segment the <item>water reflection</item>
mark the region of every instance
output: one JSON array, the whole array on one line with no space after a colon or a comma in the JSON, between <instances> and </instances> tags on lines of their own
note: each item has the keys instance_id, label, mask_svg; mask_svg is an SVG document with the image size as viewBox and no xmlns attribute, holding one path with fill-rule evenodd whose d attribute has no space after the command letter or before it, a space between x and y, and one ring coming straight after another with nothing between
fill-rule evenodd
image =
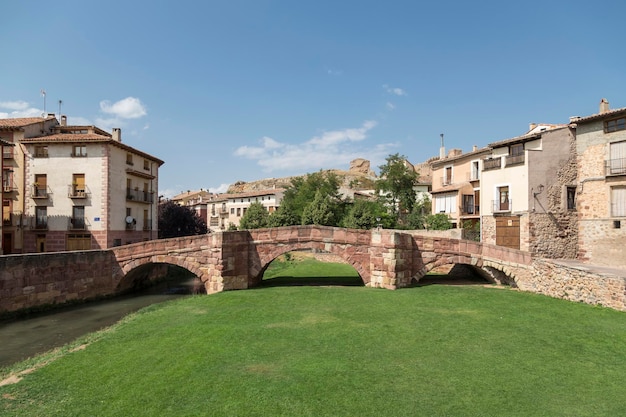
<instances>
[{"instance_id":1,"label":"water reflection","mask_svg":"<svg viewBox=\"0 0 626 417\"><path fill-rule=\"evenodd\" d=\"M173 281L166 281L134 293L105 300L92 302L51 311L23 318L0 322L0 368L63 345L72 341L81 336L104 328L117 322L126 315L149 305L181 297L198 292L199 280L193 276Z\"/></svg>"}]
</instances>

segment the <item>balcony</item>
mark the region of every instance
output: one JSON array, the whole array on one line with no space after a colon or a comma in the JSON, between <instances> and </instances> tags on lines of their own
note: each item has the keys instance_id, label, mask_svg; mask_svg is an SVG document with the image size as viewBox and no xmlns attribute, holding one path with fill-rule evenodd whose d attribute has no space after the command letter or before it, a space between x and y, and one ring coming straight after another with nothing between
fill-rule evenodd
<instances>
[{"instance_id":1,"label":"balcony","mask_svg":"<svg viewBox=\"0 0 626 417\"><path fill-rule=\"evenodd\" d=\"M616 159L611 159L606 161L606 176L613 176L626 175L626 158L618 158Z\"/></svg>"},{"instance_id":2,"label":"balcony","mask_svg":"<svg viewBox=\"0 0 626 417\"><path fill-rule=\"evenodd\" d=\"M522 154L506 156L505 161L505 166L507 167L517 165L521 165L525 163L525 154L522 153Z\"/></svg>"},{"instance_id":3,"label":"balcony","mask_svg":"<svg viewBox=\"0 0 626 417\"><path fill-rule=\"evenodd\" d=\"M469 204L461 206L462 214L464 215L476 215L480 214L479 205Z\"/></svg>"},{"instance_id":4,"label":"balcony","mask_svg":"<svg viewBox=\"0 0 626 417\"><path fill-rule=\"evenodd\" d=\"M87 230L87 224L86 220L84 216L79 216L81 217L71 217L69 220L69 225L68 230Z\"/></svg>"},{"instance_id":5,"label":"balcony","mask_svg":"<svg viewBox=\"0 0 626 417\"><path fill-rule=\"evenodd\" d=\"M83 186L73 185L69 185L68 188L68 196L69 198L78 199L82 199L87 197L87 193L84 184Z\"/></svg>"},{"instance_id":6,"label":"balcony","mask_svg":"<svg viewBox=\"0 0 626 417\"><path fill-rule=\"evenodd\" d=\"M495 169L500 169L501 167L501 158L497 157L499 158L492 158L484 159L483 162L483 171L485 171Z\"/></svg>"},{"instance_id":7,"label":"balcony","mask_svg":"<svg viewBox=\"0 0 626 417\"><path fill-rule=\"evenodd\" d=\"M49 194L47 186L32 185L32 191L31 195L33 199L47 199L49 195Z\"/></svg>"},{"instance_id":8,"label":"balcony","mask_svg":"<svg viewBox=\"0 0 626 417\"><path fill-rule=\"evenodd\" d=\"M48 150L49 149L36 149L33 156L36 158L47 158L49 157Z\"/></svg>"},{"instance_id":9,"label":"balcony","mask_svg":"<svg viewBox=\"0 0 626 417\"><path fill-rule=\"evenodd\" d=\"M453 176L449 175L447 176L443 176L441 179L441 185L444 186L450 185L453 184L454 181Z\"/></svg>"},{"instance_id":10,"label":"balcony","mask_svg":"<svg viewBox=\"0 0 626 417\"><path fill-rule=\"evenodd\" d=\"M4 180L2 186L2 191L5 193L9 193L17 190L17 188L13 182L14 181L8 180Z\"/></svg>"},{"instance_id":11,"label":"balcony","mask_svg":"<svg viewBox=\"0 0 626 417\"><path fill-rule=\"evenodd\" d=\"M12 159L14 158L14 154L13 147L11 146L3 146L3 159Z\"/></svg>"},{"instance_id":12,"label":"balcony","mask_svg":"<svg viewBox=\"0 0 626 417\"><path fill-rule=\"evenodd\" d=\"M37 217L33 226L33 229L38 230L47 230L48 228L48 221L47 216L40 216L42 217Z\"/></svg>"},{"instance_id":13,"label":"balcony","mask_svg":"<svg viewBox=\"0 0 626 417\"><path fill-rule=\"evenodd\" d=\"M493 212L496 213L507 212L511 212L512 210L512 200L508 199L506 200L492 200Z\"/></svg>"},{"instance_id":14,"label":"balcony","mask_svg":"<svg viewBox=\"0 0 626 417\"><path fill-rule=\"evenodd\" d=\"M135 201L143 203L148 203L150 204L154 202L154 192L144 191L136 189L127 189L126 196L126 200L131 201Z\"/></svg>"}]
</instances>

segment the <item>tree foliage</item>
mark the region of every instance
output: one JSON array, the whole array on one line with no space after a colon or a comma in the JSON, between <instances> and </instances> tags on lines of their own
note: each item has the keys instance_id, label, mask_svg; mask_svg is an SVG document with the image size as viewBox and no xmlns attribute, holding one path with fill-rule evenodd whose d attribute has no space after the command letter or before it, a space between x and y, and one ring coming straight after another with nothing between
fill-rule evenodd
<instances>
[{"instance_id":1,"label":"tree foliage","mask_svg":"<svg viewBox=\"0 0 626 417\"><path fill-rule=\"evenodd\" d=\"M432 204L430 198L426 195L422 195L422 197L417 200L411 212L407 218L407 224L409 228L414 229L425 229L427 224L427 217L431 214Z\"/></svg>"},{"instance_id":2,"label":"tree foliage","mask_svg":"<svg viewBox=\"0 0 626 417\"><path fill-rule=\"evenodd\" d=\"M308 174L304 176L293 178L290 185L284 193L280 206L277 211L270 215L269 226L286 226L303 224L303 215L306 207L310 205L315 198L318 192L323 196L327 196L332 201L339 201L339 179L334 173L320 171L316 173ZM341 205L337 205L333 208L338 210Z\"/></svg>"},{"instance_id":3,"label":"tree foliage","mask_svg":"<svg viewBox=\"0 0 626 417\"><path fill-rule=\"evenodd\" d=\"M159 238L166 238L205 234L208 230L206 222L192 209L186 206L182 206L172 201L168 200L159 204L158 211L158 218Z\"/></svg>"},{"instance_id":4,"label":"tree foliage","mask_svg":"<svg viewBox=\"0 0 626 417\"><path fill-rule=\"evenodd\" d=\"M417 185L418 174L406 164L406 157L397 153L388 156L386 159L386 164L379 166L380 172L380 178L376 184L376 191L381 195L401 222L405 216L412 211L416 200L414 186Z\"/></svg>"},{"instance_id":5,"label":"tree foliage","mask_svg":"<svg viewBox=\"0 0 626 417\"><path fill-rule=\"evenodd\" d=\"M426 217L425 221L426 229L431 230L448 230L452 228L452 225L449 218L447 214L443 213L439 213L435 214L431 214Z\"/></svg>"},{"instance_id":6,"label":"tree foliage","mask_svg":"<svg viewBox=\"0 0 626 417\"><path fill-rule=\"evenodd\" d=\"M346 215L343 220L343 226L348 228L363 229L371 229L376 227L380 224L382 227L389 228L393 228L395 225L395 219L390 216L384 204L379 201L372 201L360 199L357 199L349 208Z\"/></svg>"},{"instance_id":7,"label":"tree foliage","mask_svg":"<svg viewBox=\"0 0 626 417\"><path fill-rule=\"evenodd\" d=\"M302 216L302 225L311 224L329 226L336 226L338 223L336 216L337 212L337 202L332 199L330 195L326 194L321 190L317 190L314 199L304 208Z\"/></svg>"},{"instance_id":8,"label":"tree foliage","mask_svg":"<svg viewBox=\"0 0 626 417\"><path fill-rule=\"evenodd\" d=\"M245 213L241 218L239 224L239 229L254 229L266 227L268 226L269 213L265 208L260 202L253 202L247 209Z\"/></svg>"}]
</instances>

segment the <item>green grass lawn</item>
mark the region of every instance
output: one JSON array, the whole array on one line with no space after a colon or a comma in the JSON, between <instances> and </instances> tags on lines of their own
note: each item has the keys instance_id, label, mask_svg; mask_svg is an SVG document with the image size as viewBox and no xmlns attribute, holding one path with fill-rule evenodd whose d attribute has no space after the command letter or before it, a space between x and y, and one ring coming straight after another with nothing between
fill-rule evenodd
<instances>
[{"instance_id":1,"label":"green grass lawn","mask_svg":"<svg viewBox=\"0 0 626 417\"><path fill-rule=\"evenodd\" d=\"M38 365L48 357L50 363L24 375L20 382L0 387L0 416L21 416L375 416L626 416L626 313L514 291L484 287L431 285L393 291L360 287L307 286L269 287L185 298L152 306L130 316L109 330L89 336L57 352L2 370L4 375ZM69 351L83 343L89 344L83 349Z\"/></svg>"}]
</instances>

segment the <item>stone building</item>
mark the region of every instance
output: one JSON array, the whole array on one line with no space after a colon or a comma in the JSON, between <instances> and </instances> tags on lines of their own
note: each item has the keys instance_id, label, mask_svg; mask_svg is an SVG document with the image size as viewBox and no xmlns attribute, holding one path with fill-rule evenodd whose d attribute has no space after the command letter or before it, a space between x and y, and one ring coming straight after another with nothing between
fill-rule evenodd
<instances>
[{"instance_id":1,"label":"stone building","mask_svg":"<svg viewBox=\"0 0 626 417\"><path fill-rule=\"evenodd\" d=\"M0 138L16 145L12 156L3 155L3 178L13 184L12 192L3 194L3 239L4 253L48 252L70 250L100 249L157 238L158 212L158 170L164 161L122 143L120 128L108 133L94 126L68 126L64 115L59 122L53 114L43 118L0 119Z\"/></svg>"},{"instance_id":2,"label":"stone building","mask_svg":"<svg viewBox=\"0 0 626 417\"><path fill-rule=\"evenodd\" d=\"M480 223L480 186L481 158L491 154L491 149L474 147L471 152L463 153L457 149L453 149L445 156L431 162L432 172L432 214L443 213L448 215L454 228L472 228L475 223Z\"/></svg>"},{"instance_id":3,"label":"stone building","mask_svg":"<svg viewBox=\"0 0 626 417\"><path fill-rule=\"evenodd\" d=\"M528 251L545 258L576 258L578 235L576 204L576 159L575 136L573 130L565 125L542 125L532 124L529 131L521 136L489 144L491 155L482 161L481 194L482 242Z\"/></svg>"},{"instance_id":4,"label":"stone building","mask_svg":"<svg viewBox=\"0 0 626 417\"><path fill-rule=\"evenodd\" d=\"M599 113L585 117L572 117L570 126L576 130L576 148L578 156L578 175L577 204L579 228L578 241L579 251L578 256L580 260L595 264L622 268L626 267L626 108L610 110L608 101L601 99Z\"/></svg>"}]
</instances>

